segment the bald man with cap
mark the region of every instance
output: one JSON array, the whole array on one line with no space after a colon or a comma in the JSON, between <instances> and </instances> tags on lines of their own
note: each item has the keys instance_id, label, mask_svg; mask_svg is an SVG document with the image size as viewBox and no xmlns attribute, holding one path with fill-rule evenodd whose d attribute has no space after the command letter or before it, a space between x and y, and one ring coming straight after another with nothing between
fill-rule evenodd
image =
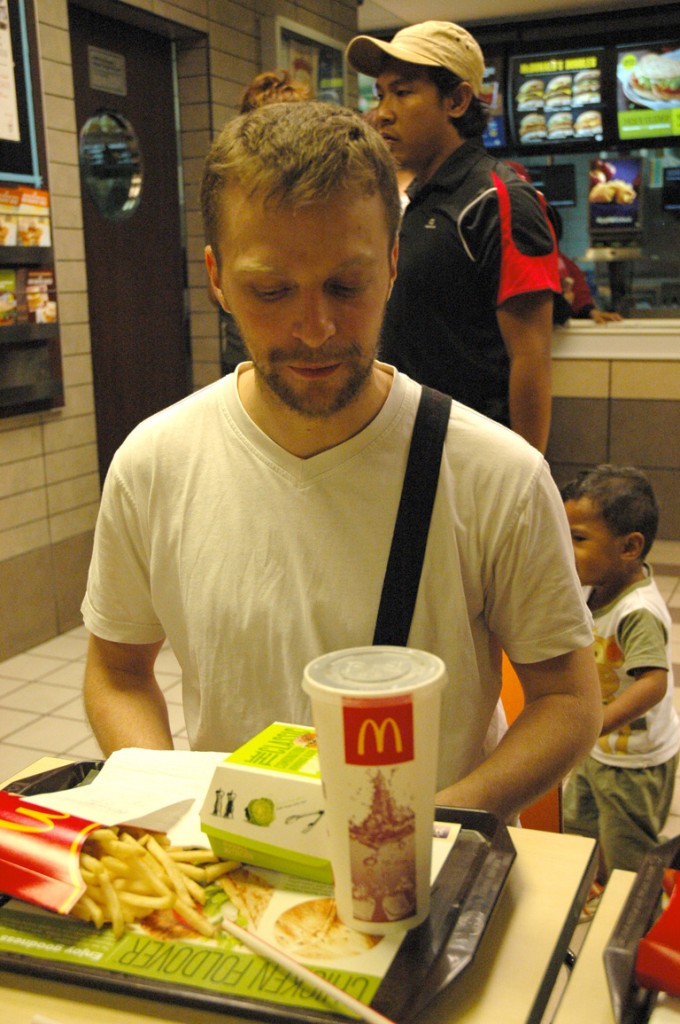
<instances>
[{"instance_id":1,"label":"bald man with cap","mask_svg":"<svg viewBox=\"0 0 680 1024\"><path fill-rule=\"evenodd\" d=\"M463 28L450 22L429 21L399 30L390 42L363 35L352 39L346 54L351 67L376 79L377 110L374 123L400 166L414 175L402 225L397 278L386 313L380 356L422 383L437 388L516 431L543 453L548 443L551 408L551 344L553 295L560 292L556 243L541 195L504 163L487 155L482 140L488 113L480 98L485 62L477 41Z\"/></svg>"}]
</instances>

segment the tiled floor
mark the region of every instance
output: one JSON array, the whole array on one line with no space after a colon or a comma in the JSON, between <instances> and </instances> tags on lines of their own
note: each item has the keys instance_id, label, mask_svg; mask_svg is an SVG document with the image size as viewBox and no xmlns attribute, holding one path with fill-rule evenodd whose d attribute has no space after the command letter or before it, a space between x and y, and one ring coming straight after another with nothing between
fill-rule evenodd
<instances>
[{"instance_id":1,"label":"tiled floor","mask_svg":"<svg viewBox=\"0 0 680 1024\"><path fill-rule=\"evenodd\" d=\"M7 778L41 756L55 755L71 758L97 759L103 756L85 717L81 695L87 645L87 631L80 627L0 663L0 780ZM188 749L181 699L180 668L172 651L165 646L157 659L157 678L166 696L176 749Z\"/></svg>"},{"instance_id":2,"label":"tiled floor","mask_svg":"<svg viewBox=\"0 0 680 1024\"><path fill-rule=\"evenodd\" d=\"M87 723L82 706L81 691L88 635L83 626L0 663L0 780L5 779L40 757L51 754L74 758L99 758L101 753ZM651 554L657 580L674 619L673 648L676 706L680 713L680 542L658 541ZM161 651L157 663L157 675L168 702L171 724L176 747L187 750L188 746L181 703L180 669L172 651L167 647ZM680 834L680 782L676 787L672 811L664 831L669 837Z\"/></svg>"}]
</instances>

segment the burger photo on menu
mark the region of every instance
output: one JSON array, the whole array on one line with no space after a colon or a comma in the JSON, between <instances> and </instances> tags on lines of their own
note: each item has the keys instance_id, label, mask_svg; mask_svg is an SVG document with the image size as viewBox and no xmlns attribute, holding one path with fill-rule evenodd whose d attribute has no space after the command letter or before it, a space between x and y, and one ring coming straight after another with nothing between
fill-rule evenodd
<instances>
[{"instance_id":1,"label":"burger photo on menu","mask_svg":"<svg viewBox=\"0 0 680 1024\"><path fill-rule=\"evenodd\" d=\"M634 54L625 54L620 58L618 66L618 75L625 97L634 105L654 109L662 109L680 106L680 49L661 53L650 51Z\"/></svg>"},{"instance_id":2,"label":"burger photo on menu","mask_svg":"<svg viewBox=\"0 0 680 1024\"><path fill-rule=\"evenodd\" d=\"M570 106L572 98L572 79L571 75L565 74L561 74L555 76L549 80L545 88L544 97L544 106L546 110L559 107Z\"/></svg>"},{"instance_id":3,"label":"burger photo on menu","mask_svg":"<svg viewBox=\"0 0 680 1024\"><path fill-rule=\"evenodd\" d=\"M516 107L519 112L537 110L542 109L544 98L544 80L541 78L527 78L519 87L516 94Z\"/></svg>"},{"instance_id":4,"label":"burger photo on menu","mask_svg":"<svg viewBox=\"0 0 680 1024\"><path fill-rule=\"evenodd\" d=\"M542 113L535 112L535 113L526 114L520 121L519 130L520 142L525 143L538 141L546 139L547 129L545 117Z\"/></svg>"},{"instance_id":5,"label":"burger photo on menu","mask_svg":"<svg viewBox=\"0 0 680 1024\"><path fill-rule=\"evenodd\" d=\"M572 107L581 107L593 104L597 104L601 102L601 88L600 69L586 69L575 74L573 81Z\"/></svg>"},{"instance_id":6,"label":"burger photo on menu","mask_svg":"<svg viewBox=\"0 0 680 1024\"><path fill-rule=\"evenodd\" d=\"M602 137L603 126L601 113L597 110L587 110L578 115L574 122L574 134L576 138Z\"/></svg>"},{"instance_id":7,"label":"burger photo on menu","mask_svg":"<svg viewBox=\"0 0 680 1024\"><path fill-rule=\"evenodd\" d=\"M550 140L560 140L573 137L574 131L572 115L571 110L563 110L550 115L547 121L547 138Z\"/></svg>"}]
</instances>

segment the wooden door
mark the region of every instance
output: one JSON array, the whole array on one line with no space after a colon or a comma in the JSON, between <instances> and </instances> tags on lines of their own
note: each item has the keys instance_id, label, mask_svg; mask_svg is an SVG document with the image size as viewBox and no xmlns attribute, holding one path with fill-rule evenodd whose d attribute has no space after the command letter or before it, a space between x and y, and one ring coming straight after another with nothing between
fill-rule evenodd
<instances>
[{"instance_id":1,"label":"wooden door","mask_svg":"<svg viewBox=\"0 0 680 1024\"><path fill-rule=\"evenodd\" d=\"M181 232L171 43L168 39L70 4L69 14L78 133L94 114L109 111L129 124L137 138L141 157L141 198L134 212L118 220L102 214L90 195L81 169L82 202L100 475L103 480L114 452L132 428L145 417L183 397L190 389L190 352L185 310L185 264Z\"/></svg>"}]
</instances>

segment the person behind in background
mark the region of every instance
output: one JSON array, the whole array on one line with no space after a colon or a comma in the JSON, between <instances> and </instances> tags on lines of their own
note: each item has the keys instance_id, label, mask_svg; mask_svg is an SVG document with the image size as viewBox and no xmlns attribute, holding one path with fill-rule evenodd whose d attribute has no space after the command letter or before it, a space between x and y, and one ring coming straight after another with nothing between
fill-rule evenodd
<instances>
[{"instance_id":1,"label":"person behind in background","mask_svg":"<svg viewBox=\"0 0 680 1024\"><path fill-rule=\"evenodd\" d=\"M618 312L601 310L596 305L584 273L577 264L559 249L558 254L558 265L562 291L562 295L568 304L570 316L579 319L591 319L597 324L622 321L623 317ZM563 233L563 224L561 216L557 209L551 207L550 212L559 246Z\"/></svg>"},{"instance_id":2,"label":"person behind in background","mask_svg":"<svg viewBox=\"0 0 680 1024\"><path fill-rule=\"evenodd\" d=\"M637 870L644 854L656 846L671 804L680 746L680 723L673 704L673 672L670 648L671 618L645 559L657 534L658 509L653 490L646 476L636 468L602 465L580 474L561 490L570 526L578 575L588 592L587 601L594 618L596 658L604 708L603 732L585 762L573 772L564 790L564 829L597 838L600 845L600 867L597 880L601 888L613 868Z\"/></svg>"},{"instance_id":3,"label":"person behind in background","mask_svg":"<svg viewBox=\"0 0 680 1024\"><path fill-rule=\"evenodd\" d=\"M505 164L485 152L482 137L489 115L480 98L485 63L480 47L468 32L451 22L429 21L400 30L390 42L363 36L354 37L347 49L347 60L354 69L376 78L377 126L399 165L414 174L401 230L398 273L383 327L381 355L413 378L446 393L511 428L543 452L547 446L551 411L551 351L553 295L560 292L555 239L547 220L544 199Z\"/></svg>"},{"instance_id":4,"label":"person behind in background","mask_svg":"<svg viewBox=\"0 0 680 1024\"><path fill-rule=\"evenodd\" d=\"M264 71L254 77L244 92L239 113L243 114L269 103L296 102L311 99L310 90L306 83L292 78L287 70ZM220 322L220 357L222 373L232 372L247 356L240 333L233 317L222 309L209 281L208 288L210 299L219 308Z\"/></svg>"},{"instance_id":5,"label":"person behind in background","mask_svg":"<svg viewBox=\"0 0 680 1024\"><path fill-rule=\"evenodd\" d=\"M270 71L266 71L259 74L253 79L243 94L240 111L243 114L269 103L298 101L311 99L310 90L306 83L292 78L289 72L284 69Z\"/></svg>"},{"instance_id":6,"label":"person behind in background","mask_svg":"<svg viewBox=\"0 0 680 1024\"><path fill-rule=\"evenodd\" d=\"M384 308L394 282L401 210L393 158L376 132L360 115L330 103L269 104L226 124L206 160L201 196L207 241L206 266L219 302L235 316L252 361L138 426L114 456L104 487L82 615L91 636L85 680L85 703L95 733L105 753L122 746L173 747L166 707L153 668L165 637L182 667L185 721L192 749L232 750L273 721L310 723L312 713L300 681L309 660L335 650L371 645L421 387L376 359ZM522 439L461 404L453 403L408 645L440 655L450 678L443 696L439 771L440 801L479 808L507 817L554 785L589 750L599 731L601 713L589 618L575 569L563 503L543 457ZM496 713L501 684L500 644L514 663L526 696L525 708L485 759L485 740Z\"/></svg>"}]
</instances>

